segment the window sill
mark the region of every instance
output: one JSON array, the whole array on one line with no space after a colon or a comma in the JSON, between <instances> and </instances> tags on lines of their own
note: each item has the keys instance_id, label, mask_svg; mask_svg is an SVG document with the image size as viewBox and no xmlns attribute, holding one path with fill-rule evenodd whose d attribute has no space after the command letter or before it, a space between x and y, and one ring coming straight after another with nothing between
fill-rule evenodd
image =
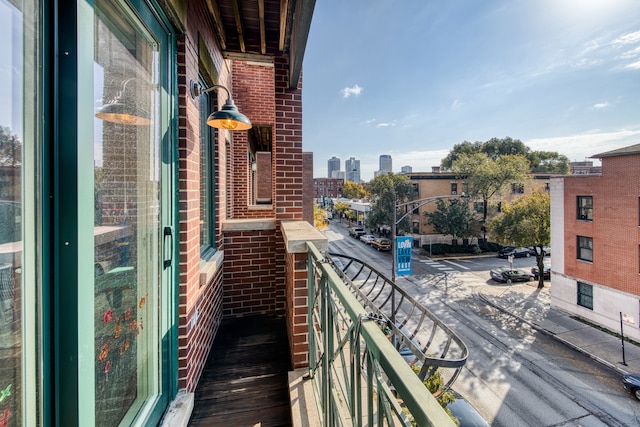
<instances>
[{"instance_id":1,"label":"window sill","mask_svg":"<svg viewBox=\"0 0 640 427\"><path fill-rule=\"evenodd\" d=\"M273 205L271 204L262 204L258 205L248 205L248 210L273 210Z\"/></svg>"},{"instance_id":2,"label":"window sill","mask_svg":"<svg viewBox=\"0 0 640 427\"><path fill-rule=\"evenodd\" d=\"M222 266L223 261L224 257L223 251L218 250L215 254L208 259L200 261L200 270L199 285L201 288L209 284L218 271Z\"/></svg>"}]
</instances>

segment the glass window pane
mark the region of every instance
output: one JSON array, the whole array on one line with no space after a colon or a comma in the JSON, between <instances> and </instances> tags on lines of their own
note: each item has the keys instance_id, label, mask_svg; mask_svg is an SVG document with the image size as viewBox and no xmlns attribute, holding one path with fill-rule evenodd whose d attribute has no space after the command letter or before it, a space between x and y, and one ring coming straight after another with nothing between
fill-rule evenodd
<instances>
[{"instance_id":1,"label":"glass window pane","mask_svg":"<svg viewBox=\"0 0 640 427\"><path fill-rule=\"evenodd\" d=\"M34 234L32 225L35 224L33 198L23 198L23 194L34 194L32 187L27 187L37 181L39 170L33 162L33 153L36 148L36 127L33 123L39 116L38 68L39 4L35 1L0 1L0 36L3 54L0 59L0 290L0 425L17 426L31 424L35 425L37 405L35 392L29 396L33 401L23 400L25 390L35 390L33 384L25 388L26 381L36 380L26 373L35 370L35 366L25 367L25 353L33 353L36 339L32 331L24 330L25 321L23 307L28 303L30 316L37 317L38 311L33 295L35 291L35 257L32 252L36 241L25 241L25 228L28 223L30 227L29 232L32 239ZM23 251L29 250L30 257L23 257ZM28 268L29 286L24 280ZM25 210L28 202L30 211Z\"/></svg>"},{"instance_id":2,"label":"glass window pane","mask_svg":"<svg viewBox=\"0 0 640 427\"><path fill-rule=\"evenodd\" d=\"M200 130L201 134L200 149L200 243L203 256L209 256L215 248L215 232L214 228L215 222L215 196L213 192L215 187L214 178L214 165L213 158L215 139L215 133L214 128L206 124L207 117L213 110L213 97L210 92L200 95ZM206 83L202 82L203 87L207 87Z\"/></svg>"},{"instance_id":3,"label":"glass window pane","mask_svg":"<svg viewBox=\"0 0 640 427\"><path fill-rule=\"evenodd\" d=\"M159 369L160 341L157 336L159 316L160 260L160 197L159 72L158 44L129 10L121 10L112 2L97 1L94 34L94 99L100 100L94 122L94 197L95 293L94 297L95 363L95 418L103 425L117 425L124 420L128 423L143 405L159 392Z\"/></svg>"}]
</instances>

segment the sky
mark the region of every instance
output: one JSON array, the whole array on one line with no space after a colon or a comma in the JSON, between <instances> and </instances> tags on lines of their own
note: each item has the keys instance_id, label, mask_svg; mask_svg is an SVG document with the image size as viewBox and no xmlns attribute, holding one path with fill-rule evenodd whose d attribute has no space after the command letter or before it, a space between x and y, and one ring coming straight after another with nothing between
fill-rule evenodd
<instances>
[{"instance_id":1,"label":"sky","mask_svg":"<svg viewBox=\"0 0 640 427\"><path fill-rule=\"evenodd\" d=\"M316 3L303 63L303 149L314 153L314 177L327 177L327 162L333 155L341 159L341 170L350 156L360 160L362 181L371 180L379 166L379 155L392 155L394 173L404 166L411 166L414 172L431 172L457 143L510 137L521 141L533 151L555 151L568 157L570 161L599 160L589 157L603 152L640 143L640 4L635 0L321 0Z\"/></svg>"}]
</instances>

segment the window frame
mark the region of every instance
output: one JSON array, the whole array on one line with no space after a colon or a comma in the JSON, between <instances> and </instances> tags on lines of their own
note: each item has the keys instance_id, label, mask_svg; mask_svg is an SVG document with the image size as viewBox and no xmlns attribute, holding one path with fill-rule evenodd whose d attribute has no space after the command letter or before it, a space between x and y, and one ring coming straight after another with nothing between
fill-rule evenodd
<instances>
[{"instance_id":1,"label":"window frame","mask_svg":"<svg viewBox=\"0 0 640 427\"><path fill-rule=\"evenodd\" d=\"M200 230L200 247L201 259L206 260L210 259L217 251L216 232L216 201L215 158L216 130L206 123L209 113L215 109L216 101L216 95L214 91L201 94L200 99L200 169L199 173L200 179L200 186L199 197L201 206L200 211L201 221L206 221L208 227L205 235ZM202 87L209 87L209 86L201 76L200 83ZM206 175L202 173L204 168Z\"/></svg>"},{"instance_id":2,"label":"window frame","mask_svg":"<svg viewBox=\"0 0 640 427\"><path fill-rule=\"evenodd\" d=\"M576 291L577 301L577 305L588 309L593 310L593 285L578 281L577 284Z\"/></svg>"},{"instance_id":3,"label":"window frame","mask_svg":"<svg viewBox=\"0 0 640 427\"><path fill-rule=\"evenodd\" d=\"M593 262L593 238L586 236L580 236L578 235L576 239L577 257L578 260L589 262ZM589 251L591 255L590 258L585 256L585 251Z\"/></svg>"},{"instance_id":4,"label":"window frame","mask_svg":"<svg viewBox=\"0 0 640 427\"><path fill-rule=\"evenodd\" d=\"M591 222L593 221L593 196L582 196L578 195L576 198L576 216L577 220ZM583 204L584 201L590 201L590 206L587 204Z\"/></svg>"}]
</instances>

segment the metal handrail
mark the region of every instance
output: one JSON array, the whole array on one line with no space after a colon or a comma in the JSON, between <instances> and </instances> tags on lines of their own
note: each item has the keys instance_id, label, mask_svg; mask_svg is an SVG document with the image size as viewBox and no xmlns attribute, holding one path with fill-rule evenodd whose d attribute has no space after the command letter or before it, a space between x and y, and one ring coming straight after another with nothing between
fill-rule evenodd
<instances>
[{"instance_id":1,"label":"metal handrail","mask_svg":"<svg viewBox=\"0 0 640 427\"><path fill-rule=\"evenodd\" d=\"M396 425L413 426L454 426L455 424L402 357L380 327L377 315L368 311L360 303L350 287L345 284L345 277L329 258L308 241L309 351L309 376L313 381L321 409L323 426L391 426Z\"/></svg>"},{"instance_id":2,"label":"metal handrail","mask_svg":"<svg viewBox=\"0 0 640 427\"><path fill-rule=\"evenodd\" d=\"M383 320L392 331L397 349L404 349L405 354L411 353L416 360L412 361L420 367L419 377L424 380L438 372L445 378L445 383L438 393L445 391L454 383L465 364L469 354L467 346L459 336L418 301L372 266L360 260L345 254L329 253L343 279L362 306L369 312L374 313ZM446 276L436 277L434 281L446 280ZM388 320L395 319L395 324ZM340 260L339 264L334 260Z\"/></svg>"}]
</instances>

